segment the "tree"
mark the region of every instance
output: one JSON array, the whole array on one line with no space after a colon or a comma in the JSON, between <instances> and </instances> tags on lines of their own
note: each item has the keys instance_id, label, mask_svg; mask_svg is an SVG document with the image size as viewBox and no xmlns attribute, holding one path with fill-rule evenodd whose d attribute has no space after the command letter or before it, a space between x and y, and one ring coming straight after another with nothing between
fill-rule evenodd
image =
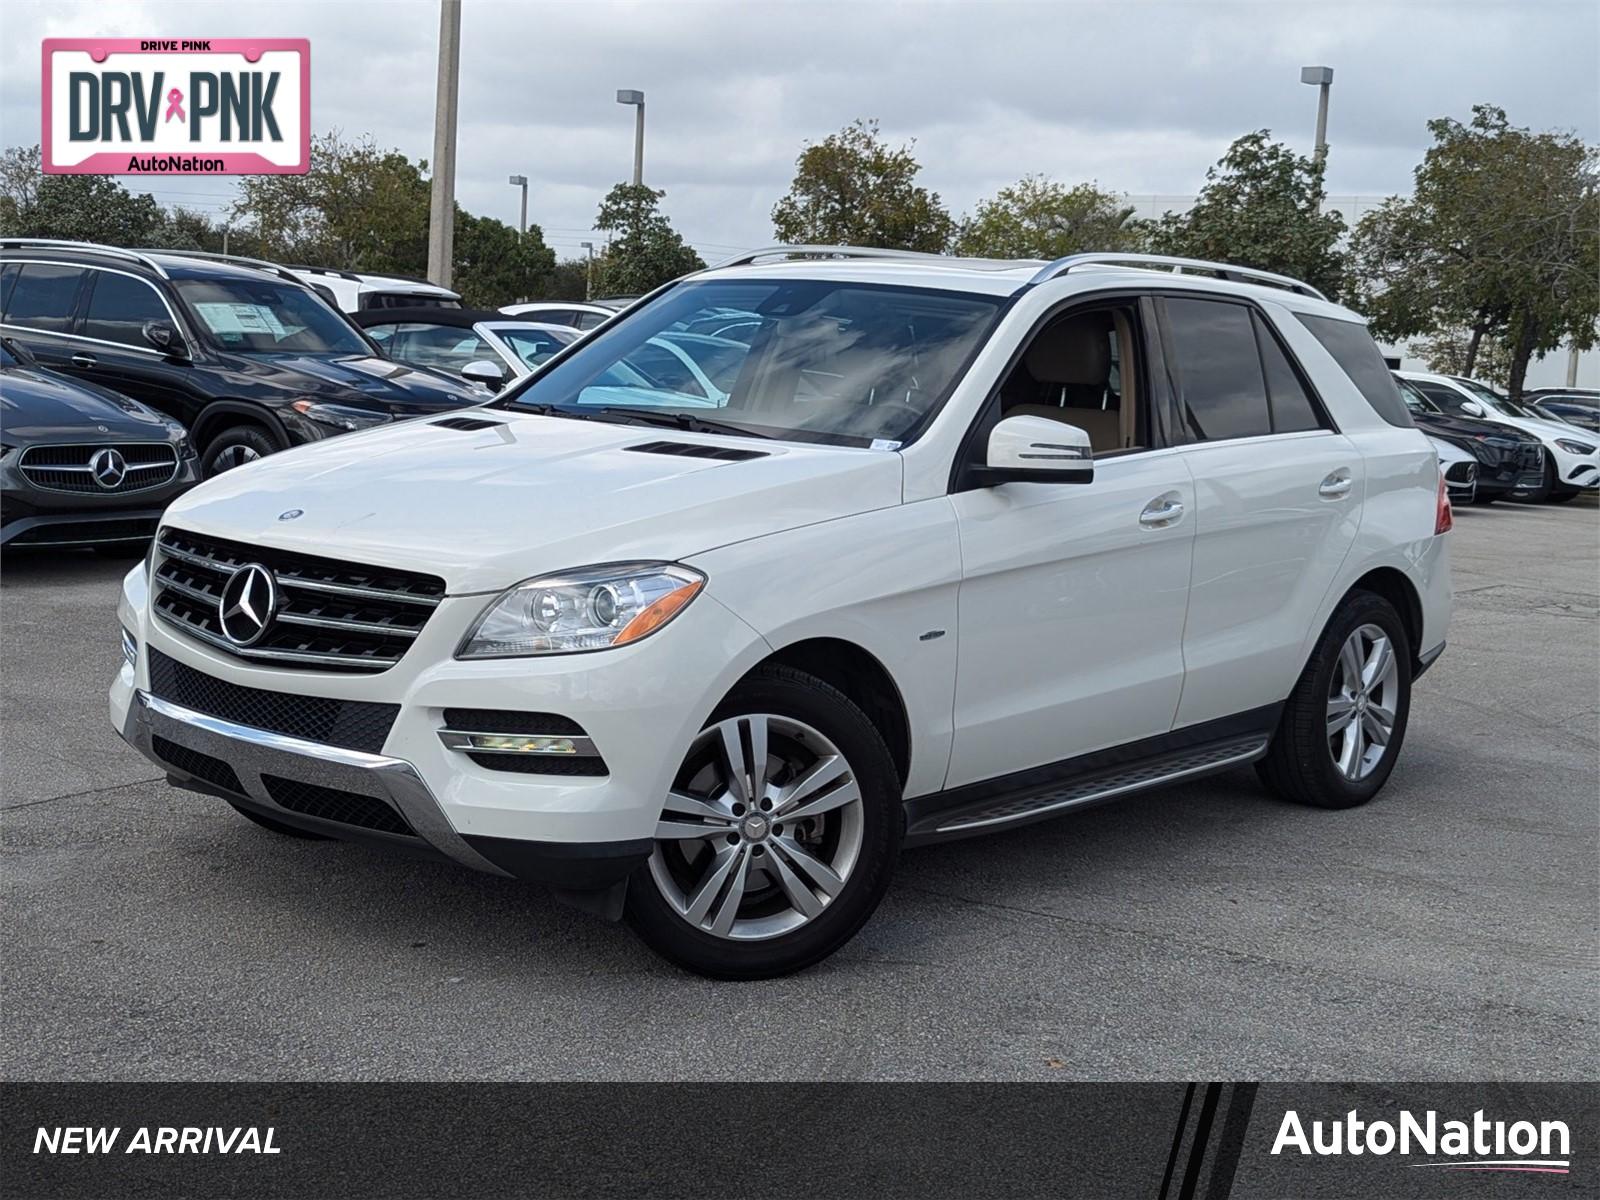
<instances>
[{"instance_id":1,"label":"tree","mask_svg":"<svg viewBox=\"0 0 1600 1200\"><path fill-rule=\"evenodd\" d=\"M421 275L426 271L429 201L425 161L412 162L396 150L380 150L369 137L351 144L336 131L317 137L313 142L310 171L303 175L242 176L239 197L230 212L233 219L254 228L257 254L266 258L382 274Z\"/></svg>"},{"instance_id":2,"label":"tree","mask_svg":"<svg viewBox=\"0 0 1600 1200\"><path fill-rule=\"evenodd\" d=\"M948 247L956 225L942 204L939 195L914 183L921 167L911 153L914 142L892 149L881 137L876 120L858 120L817 144L805 146L797 160L797 171L788 193L774 207L771 214L777 239L787 243L843 244L941 253Z\"/></svg>"},{"instance_id":3,"label":"tree","mask_svg":"<svg viewBox=\"0 0 1600 1200\"><path fill-rule=\"evenodd\" d=\"M1323 197L1323 165L1314 159L1296 155L1286 146L1271 140L1269 130L1257 130L1236 140L1218 163L1207 171L1206 183L1193 207L1183 214L1168 213L1151 229L1151 248L1154 252L1225 262L1276 272L1302 280L1332 296L1340 292L1344 267L1338 244L1346 228L1340 213L1319 211Z\"/></svg>"},{"instance_id":4,"label":"tree","mask_svg":"<svg viewBox=\"0 0 1600 1200\"><path fill-rule=\"evenodd\" d=\"M1471 331L1462 329L1447 329L1408 344L1405 351L1412 357L1421 359L1431 371L1443 374L1474 377L1503 390L1510 376L1511 356L1505 344L1498 338L1485 339Z\"/></svg>"},{"instance_id":5,"label":"tree","mask_svg":"<svg viewBox=\"0 0 1600 1200\"><path fill-rule=\"evenodd\" d=\"M1514 398L1520 395L1529 361L1567 343L1584 350L1595 345L1600 314L1600 177L1596 151L1570 132L1535 132L1511 125L1503 109L1479 104L1468 125L1447 117L1428 122L1434 142L1416 170L1413 196L1391 199L1357 224L1350 255L1361 301L1379 335L1392 339L1458 329L1466 333L1460 368L1466 375L1478 370L1483 347L1503 342L1506 386Z\"/></svg>"},{"instance_id":6,"label":"tree","mask_svg":"<svg viewBox=\"0 0 1600 1200\"><path fill-rule=\"evenodd\" d=\"M588 298L591 266L586 258L557 261L551 270L540 278L528 297L532 300L551 301L583 301Z\"/></svg>"},{"instance_id":7,"label":"tree","mask_svg":"<svg viewBox=\"0 0 1600 1200\"><path fill-rule=\"evenodd\" d=\"M613 235L603 254L595 262L594 295L630 295L646 292L672 279L706 266L697 253L685 243L659 208L663 194L643 185L617 184L601 203L594 228Z\"/></svg>"},{"instance_id":8,"label":"tree","mask_svg":"<svg viewBox=\"0 0 1600 1200\"><path fill-rule=\"evenodd\" d=\"M495 308L533 296L556 265L554 253L545 245L540 228L532 224L520 238L516 229L496 219L471 215L457 205L453 246L453 287L470 307Z\"/></svg>"},{"instance_id":9,"label":"tree","mask_svg":"<svg viewBox=\"0 0 1600 1200\"><path fill-rule=\"evenodd\" d=\"M197 250L213 253L223 252L223 231L215 225L206 213L176 206L166 213L162 225L152 233L146 245L152 248ZM238 246L229 246L237 253Z\"/></svg>"},{"instance_id":10,"label":"tree","mask_svg":"<svg viewBox=\"0 0 1600 1200\"><path fill-rule=\"evenodd\" d=\"M165 223L164 212L148 194L132 194L113 177L69 174L43 175L39 146L9 148L0 159L0 233L19 236L91 241L120 246L140 246L148 244Z\"/></svg>"},{"instance_id":11,"label":"tree","mask_svg":"<svg viewBox=\"0 0 1600 1200\"><path fill-rule=\"evenodd\" d=\"M1082 183L1070 188L1041 176L1029 175L978 204L974 214L963 221L955 241L956 254L1004 259L1027 258L1053 259L1081 251L1135 251L1143 248L1146 234L1140 223L1132 220L1135 209L1124 204L1121 196L1101 190L1095 183Z\"/></svg>"}]
</instances>

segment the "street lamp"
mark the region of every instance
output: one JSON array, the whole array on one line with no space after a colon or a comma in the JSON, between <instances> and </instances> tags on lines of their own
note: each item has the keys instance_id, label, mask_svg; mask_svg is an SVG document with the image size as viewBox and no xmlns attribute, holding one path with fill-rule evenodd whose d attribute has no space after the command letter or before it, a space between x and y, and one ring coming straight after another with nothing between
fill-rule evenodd
<instances>
[{"instance_id":1,"label":"street lamp","mask_svg":"<svg viewBox=\"0 0 1600 1200\"><path fill-rule=\"evenodd\" d=\"M521 186L521 197L519 235L525 235L527 226L528 181L525 175L511 175L508 181L512 186Z\"/></svg>"},{"instance_id":2,"label":"street lamp","mask_svg":"<svg viewBox=\"0 0 1600 1200\"><path fill-rule=\"evenodd\" d=\"M619 104L635 106L636 110L633 185L638 186L642 184L642 168L643 164L645 97L643 91L627 89L619 89L616 94L616 100Z\"/></svg>"},{"instance_id":3,"label":"street lamp","mask_svg":"<svg viewBox=\"0 0 1600 1200\"><path fill-rule=\"evenodd\" d=\"M1324 66L1302 67L1301 82L1308 85L1318 86L1320 90L1314 153L1316 160L1320 163L1325 162L1327 151L1326 133L1330 91L1333 74L1332 68Z\"/></svg>"},{"instance_id":4,"label":"street lamp","mask_svg":"<svg viewBox=\"0 0 1600 1200\"><path fill-rule=\"evenodd\" d=\"M594 244L589 241L582 241L579 245L587 251L586 268L586 280L585 301L590 300L592 293L592 267L594 255Z\"/></svg>"}]
</instances>

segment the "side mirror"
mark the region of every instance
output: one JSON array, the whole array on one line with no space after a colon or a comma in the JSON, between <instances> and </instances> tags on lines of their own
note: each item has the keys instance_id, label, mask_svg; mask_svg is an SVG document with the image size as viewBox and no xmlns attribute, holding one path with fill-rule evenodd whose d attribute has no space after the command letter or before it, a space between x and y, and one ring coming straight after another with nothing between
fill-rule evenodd
<instances>
[{"instance_id":1,"label":"side mirror","mask_svg":"<svg viewBox=\"0 0 1600 1200\"><path fill-rule=\"evenodd\" d=\"M497 391L505 384L506 372L501 365L491 360L479 359L467 363L461 370L461 376L469 382L479 384L486 387L491 391Z\"/></svg>"},{"instance_id":2,"label":"side mirror","mask_svg":"<svg viewBox=\"0 0 1600 1200\"><path fill-rule=\"evenodd\" d=\"M141 332L146 341L164 354L178 358L188 358L187 346L180 334L167 322L151 320L144 323Z\"/></svg>"},{"instance_id":3,"label":"side mirror","mask_svg":"<svg viewBox=\"0 0 1600 1200\"><path fill-rule=\"evenodd\" d=\"M1001 420L990 432L984 465L973 469L976 481L985 486L1014 482L1086 484L1094 480L1093 452L1089 434L1081 428L1049 418L1034 416L1013 416Z\"/></svg>"},{"instance_id":4,"label":"side mirror","mask_svg":"<svg viewBox=\"0 0 1600 1200\"><path fill-rule=\"evenodd\" d=\"M1481 418L1487 416L1486 411L1482 404L1474 400L1465 400L1462 405L1463 411L1474 417Z\"/></svg>"}]
</instances>

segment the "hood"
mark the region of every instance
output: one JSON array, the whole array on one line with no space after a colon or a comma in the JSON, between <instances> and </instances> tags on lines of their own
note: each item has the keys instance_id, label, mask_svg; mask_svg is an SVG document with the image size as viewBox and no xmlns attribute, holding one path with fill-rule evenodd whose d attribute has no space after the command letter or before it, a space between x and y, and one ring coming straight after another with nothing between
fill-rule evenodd
<instances>
[{"instance_id":1,"label":"hood","mask_svg":"<svg viewBox=\"0 0 1600 1200\"><path fill-rule=\"evenodd\" d=\"M43 369L29 367L0 370L0 425L9 443L111 441L120 439L165 441L177 434L170 420L122 394Z\"/></svg>"},{"instance_id":2,"label":"hood","mask_svg":"<svg viewBox=\"0 0 1600 1200\"><path fill-rule=\"evenodd\" d=\"M1448 414L1425 413L1413 412L1412 417L1415 424L1427 434L1456 440L1465 439L1476 440L1488 437L1502 438L1515 443L1538 441L1536 437L1510 425L1491 420L1460 417Z\"/></svg>"},{"instance_id":3,"label":"hood","mask_svg":"<svg viewBox=\"0 0 1600 1200\"><path fill-rule=\"evenodd\" d=\"M486 397L463 382L456 382L436 373L380 357L356 355L305 355L281 354L229 355L230 367L280 387L327 401L345 403L366 401L377 407L421 414L445 411L483 402Z\"/></svg>"},{"instance_id":4,"label":"hood","mask_svg":"<svg viewBox=\"0 0 1600 1200\"><path fill-rule=\"evenodd\" d=\"M442 575L452 594L500 590L531 576L593 564L636 559L679 560L711 548L901 503L902 465L896 453L679 433L669 430L496 411L483 415L494 427L464 432L422 419L299 447L226 472L186 494L168 510L166 522L195 532L373 565L404 568ZM745 461L643 452L636 447L662 442L723 452L735 448L762 455Z\"/></svg>"},{"instance_id":5,"label":"hood","mask_svg":"<svg viewBox=\"0 0 1600 1200\"><path fill-rule=\"evenodd\" d=\"M1562 422L1501 414L1496 414L1494 419L1535 436L1547 443L1559 438L1576 441L1593 441L1583 437L1582 432L1575 427Z\"/></svg>"}]
</instances>

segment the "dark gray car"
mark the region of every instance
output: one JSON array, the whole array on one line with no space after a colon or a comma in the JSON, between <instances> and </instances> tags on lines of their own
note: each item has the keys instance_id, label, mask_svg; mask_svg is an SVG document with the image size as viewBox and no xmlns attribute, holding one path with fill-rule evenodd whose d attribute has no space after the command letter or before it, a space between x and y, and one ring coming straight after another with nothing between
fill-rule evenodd
<instances>
[{"instance_id":1,"label":"dark gray car","mask_svg":"<svg viewBox=\"0 0 1600 1200\"><path fill-rule=\"evenodd\" d=\"M119 393L38 367L24 350L9 339L0 339L0 545L10 548L29 546L119 546L136 550L153 535L167 503L198 481L198 463L180 424Z\"/></svg>"}]
</instances>

